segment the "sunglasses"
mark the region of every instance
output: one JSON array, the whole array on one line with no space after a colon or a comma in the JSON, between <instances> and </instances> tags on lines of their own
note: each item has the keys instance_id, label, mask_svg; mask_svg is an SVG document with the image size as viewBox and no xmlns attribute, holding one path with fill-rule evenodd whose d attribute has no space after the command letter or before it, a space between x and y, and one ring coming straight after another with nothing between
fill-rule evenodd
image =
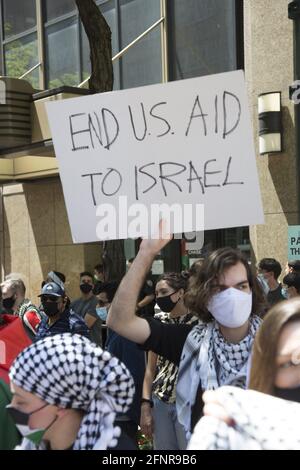
<instances>
[{"instance_id":1,"label":"sunglasses","mask_svg":"<svg viewBox=\"0 0 300 470\"><path fill-rule=\"evenodd\" d=\"M58 302L59 298L59 297L52 295L45 295L41 297L41 302L44 303L48 301L53 302Z\"/></svg>"}]
</instances>

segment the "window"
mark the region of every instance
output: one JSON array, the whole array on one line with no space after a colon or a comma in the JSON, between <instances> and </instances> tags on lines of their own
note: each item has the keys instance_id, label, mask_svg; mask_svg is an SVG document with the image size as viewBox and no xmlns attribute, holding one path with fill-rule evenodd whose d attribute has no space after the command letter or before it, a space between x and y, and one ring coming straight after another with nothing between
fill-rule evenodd
<instances>
[{"instance_id":1,"label":"window","mask_svg":"<svg viewBox=\"0 0 300 470\"><path fill-rule=\"evenodd\" d=\"M121 59L121 84L122 88L126 88L157 83L162 81L161 46L160 29L159 26L131 48ZM160 17L160 0L154 0L150 1L148 0L120 0L120 21L121 25L120 32L120 49L122 49L157 21Z\"/></svg>"},{"instance_id":2,"label":"window","mask_svg":"<svg viewBox=\"0 0 300 470\"><path fill-rule=\"evenodd\" d=\"M45 3L45 21L49 22L50 21L64 15L69 13L72 12L76 13L77 9L75 2L75 0L47 0L43 3Z\"/></svg>"},{"instance_id":3,"label":"window","mask_svg":"<svg viewBox=\"0 0 300 470\"><path fill-rule=\"evenodd\" d=\"M36 33L24 36L14 41L7 43L4 47L5 71L7 76L16 77L20 76L36 64L38 55ZM34 88L39 89L39 82L38 69L35 69L26 79L31 83Z\"/></svg>"},{"instance_id":4,"label":"window","mask_svg":"<svg viewBox=\"0 0 300 470\"><path fill-rule=\"evenodd\" d=\"M9 76L18 77L34 66L38 63L37 35L36 20L36 5L35 0L25 0L21 2L14 0L2 0L2 39L3 45L2 50L4 62L4 73ZM38 68L31 73L27 78L34 88L39 88Z\"/></svg>"},{"instance_id":5,"label":"window","mask_svg":"<svg viewBox=\"0 0 300 470\"><path fill-rule=\"evenodd\" d=\"M236 21L235 0L184 0L173 0L169 5L169 32L170 78L174 80L206 75L233 70L237 68L236 31Z\"/></svg>"},{"instance_id":6,"label":"window","mask_svg":"<svg viewBox=\"0 0 300 470\"><path fill-rule=\"evenodd\" d=\"M114 56L160 18L160 0L154 0L121 0L115 1L111 0L101 1L97 0L97 4L111 29L112 35L112 55ZM133 87L160 82L162 77L161 68L161 58L160 27L157 28L126 52L122 58L114 62L114 89ZM82 27L83 78L86 78L90 72L89 44L84 31Z\"/></svg>"},{"instance_id":7,"label":"window","mask_svg":"<svg viewBox=\"0 0 300 470\"><path fill-rule=\"evenodd\" d=\"M31 29L36 27L36 4L35 0L3 0L3 36L5 40L9 39L11 37L27 31Z\"/></svg>"},{"instance_id":8,"label":"window","mask_svg":"<svg viewBox=\"0 0 300 470\"><path fill-rule=\"evenodd\" d=\"M80 68L78 46L79 41L78 36L78 21L76 16L73 18L62 21L46 27L45 36L45 43L47 62L47 86L50 88L54 88L62 85L77 86L80 81Z\"/></svg>"}]
</instances>

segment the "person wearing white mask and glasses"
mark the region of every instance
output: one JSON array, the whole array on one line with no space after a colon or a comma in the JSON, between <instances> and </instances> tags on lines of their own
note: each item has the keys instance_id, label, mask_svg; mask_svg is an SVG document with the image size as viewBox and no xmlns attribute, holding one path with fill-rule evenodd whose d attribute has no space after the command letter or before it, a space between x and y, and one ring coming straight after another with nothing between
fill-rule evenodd
<instances>
[{"instance_id":1,"label":"person wearing white mask and glasses","mask_svg":"<svg viewBox=\"0 0 300 470\"><path fill-rule=\"evenodd\" d=\"M189 444L189 450L300 450L300 432L299 428L300 412L300 297L279 303L268 312L253 343L252 361L249 384L249 390L242 390L235 387L222 387L215 391L206 391L203 397L205 404L204 411L205 415L196 426Z\"/></svg>"},{"instance_id":2,"label":"person wearing white mask and glasses","mask_svg":"<svg viewBox=\"0 0 300 470\"><path fill-rule=\"evenodd\" d=\"M150 318L145 319L135 316L135 305L139 290L154 258L172 237L168 234L163 233L164 227L161 222L159 236L155 239L146 239L142 241L139 252L129 271L123 279L109 311L107 322L109 327L127 338L140 344L143 349L152 351L168 359L179 366L178 379L176 394L176 405L179 422L183 425L188 436L201 415L203 406L202 391L210 389L215 389L222 385L228 384L242 387L246 386L247 369L253 340L261 322L259 315L264 309L261 291L247 261L240 252L231 248L219 249L210 254L193 280L185 296L185 304L203 323L195 326L189 325L169 325Z\"/></svg>"}]
</instances>

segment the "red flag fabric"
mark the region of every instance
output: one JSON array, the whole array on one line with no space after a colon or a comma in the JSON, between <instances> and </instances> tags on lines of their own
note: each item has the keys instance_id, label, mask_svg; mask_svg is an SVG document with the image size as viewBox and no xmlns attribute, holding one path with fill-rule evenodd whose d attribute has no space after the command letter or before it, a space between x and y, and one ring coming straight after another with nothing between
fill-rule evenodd
<instances>
[{"instance_id":1,"label":"red flag fabric","mask_svg":"<svg viewBox=\"0 0 300 470\"><path fill-rule=\"evenodd\" d=\"M2 379L7 383L9 383L9 379L8 374L9 369L14 360L20 352L32 343L32 342L26 333L20 318L16 316L3 314L2 317L4 321L4 324L0 326L0 379Z\"/></svg>"}]
</instances>

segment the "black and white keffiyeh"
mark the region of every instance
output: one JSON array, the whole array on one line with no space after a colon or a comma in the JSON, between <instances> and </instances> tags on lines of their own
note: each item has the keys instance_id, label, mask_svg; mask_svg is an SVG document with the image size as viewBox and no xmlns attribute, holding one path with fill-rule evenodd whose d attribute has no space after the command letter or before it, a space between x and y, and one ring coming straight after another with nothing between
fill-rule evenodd
<instances>
[{"instance_id":1,"label":"black and white keffiyeh","mask_svg":"<svg viewBox=\"0 0 300 470\"><path fill-rule=\"evenodd\" d=\"M250 326L248 335L240 342L236 344L228 343L223 336L216 321L204 325L202 324L195 326L188 336L184 346L179 367L178 380L176 392L176 400L178 419L183 426L188 434L191 429L191 410L196 398L197 391L200 383L202 390L212 390L224 385L231 385L246 388L247 369L253 342L256 333L261 323L261 319L256 316L250 317Z\"/></svg>"},{"instance_id":2,"label":"black and white keffiyeh","mask_svg":"<svg viewBox=\"0 0 300 470\"><path fill-rule=\"evenodd\" d=\"M116 413L126 413L133 399L134 393L134 382L129 372L123 364L109 353L96 346L83 336L66 333L45 338L31 345L20 354L11 367L9 375L12 382L23 389L36 395L48 403L63 408L82 409L85 413L73 447L74 450L101 450L115 446L121 430L113 425Z\"/></svg>"},{"instance_id":3,"label":"black and white keffiyeh","mask_svg":"<svg viewBox=\"0 0 300 470\"><path fill-rule=\"evenodd\" d=\"M215 400L222 404L226 415L233 420L235 424L229 425L212 416L205 416L197 423L188 446L188 450L300 450L300 404L278 398L251 390L244 390L234 387L220 387L216 392Z\"/></svg>"}]
</instances>

